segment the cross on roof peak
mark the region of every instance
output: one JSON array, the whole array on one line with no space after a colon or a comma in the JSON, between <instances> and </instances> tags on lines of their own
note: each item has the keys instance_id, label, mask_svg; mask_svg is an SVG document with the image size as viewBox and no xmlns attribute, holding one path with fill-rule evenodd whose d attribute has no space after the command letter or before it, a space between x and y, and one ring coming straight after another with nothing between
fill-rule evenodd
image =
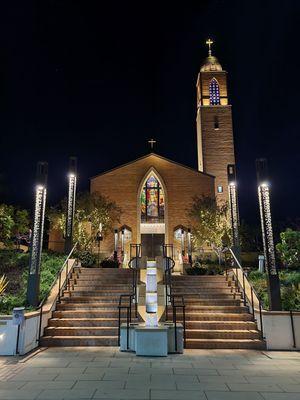
<instances>
[{"instance_id":1,"label":"cross on roof peak","mask_svg":"<svg viewBox=\"0 0 300 400\"><path fill-rule=\"evenodd\" d=\"M211 47L214 42L209 37L206 41L206 45L208 45L208 53L210 57L212 54L212 52Z\"/></svg>"},{"instance_id":2,"label":"cross on roof peak","mask_svg":"<svg viewBox=\"0 0 300 400\"><path fill-rule=\"evenodd\" d=\"M156 139L155 141L152 137L152 139L148 140L149 145L150 143L151 149L152 150L154 146L155 143L156 145Z\"/></svg>"}]
</instances>

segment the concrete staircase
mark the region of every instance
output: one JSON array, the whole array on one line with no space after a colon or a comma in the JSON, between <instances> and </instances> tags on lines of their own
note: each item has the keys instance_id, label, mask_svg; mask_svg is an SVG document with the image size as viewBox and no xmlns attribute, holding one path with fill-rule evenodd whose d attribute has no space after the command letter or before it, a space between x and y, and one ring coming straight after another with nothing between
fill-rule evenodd
<instances>
[{"instance_id":1,"label":"concrete staircase","mask_svg":"<svg viewBox=\"0 0 300 400\"><path fill-rule=\"evenodd\" d=\"M128 269L98 268L75 268L70 281L70 290L65 290L60 303L58 303L41 340L41 346L117 346L118 324L118 308L119 298L121 294L131 293L132 271Z\"/></svg>"},{"instance_id":2,"label":"concrete staircase","mask_svg":"<svg viewBox=\"0 0 300 400\"><path fill-rule=\"evenodd\" d=\"M215 349L220 348L227 349L231 348L240 349L263 349L266 345L260 338L260 334L254 321L252 316L241 300L241 295L235 289L234 282L226 281L226 277L221 275L213 276L196 276L183 275L172 277L173 294L183 295L186 307L186 348L192 348ZM178 320L182 317L180 309L177 310Z\"/></svg>"}]
</instances>

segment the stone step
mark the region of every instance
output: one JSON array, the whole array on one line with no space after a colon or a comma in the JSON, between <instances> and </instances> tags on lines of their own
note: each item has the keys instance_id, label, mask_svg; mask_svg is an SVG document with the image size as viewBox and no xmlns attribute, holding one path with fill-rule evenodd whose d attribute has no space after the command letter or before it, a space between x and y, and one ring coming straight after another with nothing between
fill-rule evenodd
<instances>
[{"instance_id":1,"label":"stone step","mask_svg":"<svg viewBox=\"0 0 300 400\"><path fill-rule=\"evenodd\" d=\"M182 282L180 283L187 282L226 282L226 278L225 275L193 275L195 276L189 275L172 275L172 281L173 283L178 282Z\"/></svg>"},{"instance_id":2,"label":"stone step","mask_svg":"<svg viewBox=\"0 0 300 400\"><path fill-rule=\"evenodd\" d=\"M111 283L113 282L106 283L101 280L95 282L95 280L85 280L80 278L75 281L71 279L70 280L70 284L74 285L74 287L80 287L85 288L85 287L89 288L92 286L99 286L100 288L105 290L116 289L130 288L133 284L131 282L119 283Z\"/></svg>"},{"instance_id":3,"label":"stone step","mask_svg":"<svg viewBox=\"0 0 300 400\"><path fill-rule=\"evenodd\" d=\"M110 294L95 296L84 296L86 295L80 296L73 293L72 293L71 297L67 296L65 296L61 297L61 302L65 302L86 303L100 302L117 303L119 302L120 295L108 295Z\"/></svg>"},{"instance_id":4,"label":"stone step","mask_svg":"<svg viewBox=\"0 0 300 400\"><path fill-rule=\"evenodd\" d=\"M177 286L173 286L172 289L174 293L182 292L187 294L191 293L210 293L215 294L222 293L226 293L231 294L229 293L234 293L236 289L233 287L227 287L218 288L217 290L213 287L209 288L205 287L189 287Z\"/></svg>"},{"instance_id":5,"label":"stone step","mask_svg":"<svg viewBox=\"0 0 300 400\"><path fill-rule=\"evenodd\" d=\"M213 305L186 305L185 309L186 313L186 314L198 312L199 313L230 313L247 313L248 311L248 307L246 306L223 306L217 305L219 306ZM169 314L172 314L172 309L170 305L169 308ZM177 309L177 314L179 314L182 312L180 308Z\"/></svg>"},{"instance_id":6,"label":"stone step","mask_svg":"<svg viewBox=\"0 0 300 400\"><path fill-rule=\"evenodd\" d=\"M132 283L132 279L122 279L100 278L97 276L92 276L87 278L85 277L80 276L79 278L75 278L77 284L83 284L81 285L89 284L99 286L99 285L103 286L107 285L108 286L113 285L111 286L118 285L131 285ZM73 281L74 278L69 279Z\"/></svg>"},{"instance_id":7,"label":"stone step","mask_svg":"<svg viewBox=\"0 0 300 400\"><path fill-rule=\"evenodd\" d=\"M265 343L258 339L201 339L186 339L186 348L191 349L265 349Z\"/></svg>"},{"instance_id":8,"label":"stone step","mask_svg":"<svg viewBox=\"0 0 300 400\"><path fill-rule=\"evenodd\" d=\"M118 302L107 302L87 303L83 302L79 303L68 302L64 302L64 303L57 304L57 310L75 310L79 309L92 310L97 310L101 311L110 309L118 311Z\"/></svg>"},{"instance_id":9,"label":"stone step","mask_svg":"<svg viewBox=\"0 0 300 400\"><path fill-rule=\"evenodd\" d=\"M238 330L230 329L226 330L204 329L186 329L186 337L193 339L259 339L261 334L256 330Z\"/></svg>"},{"instance_id":10,"label":"stone step","mask_svg":"<svg viewBox=\"0 0 300 400\"><path fill-rule=\"evenodd\" d=\"M45 336L41 338L41 347L61 346L66 347L75 346L117 346L118 338L115 336L61 336Z\"/></svg>"},{"instance_id":11,"label":"stone step","mask_svg":"<svg viewBox=\"0 0 300 400\"><path fill-rule=\"evenodd\" d=\"M220 300L222 299L227 300L231 300L240 299L241 295L240 293L206 293L202 292L196 293L188 293L173 291L172 294L177 295L183 296L185 301L186 302L190 300L198 300L205 299Z\"/></svg>"},{"instance_id":12,"label":"stone step","mask_svg":"<svg viewBox=\"0 0 300 400\"><path fill-rule=\"evenodd\" d=\"M245 330L243 329L250 330L257 330L256 323L252 321L218 321L214 320L208 321L200 321L186 320L186 329L190 329L213 330Z\"/></svg>"},{"instance_id":13,"label":"stone step","mask_svg":"<svg viewBox=\"0 0 300 400\"><path fill-rule=\"evenodd\" d=\"M111 291L113 290L108 291L102 290L103 291L83 290L77 290L76 288L73 290L67 290L63 291L64 296L69 298L72 297L97 297L97 298L101 297L105 298L109 297L114 298L118 298L122 295L131 293L131 290L123 290Z\"/></svg>"},{"instance_id":14,"label":"stone step","mask_svg":"<svg viewBox=\"0 0 300 400\"><path fill-rule=\"evenodd\" d=\"M58 326L60 327L47 327L45 330L45 336L117 336L118 332L118 328L116 327L81 327L83 326L77 327L62 327Z\"/></svg>"},{"instance_id":15,"label":"stone step","mask_svg":"<svg viewBox=\"0 0 300 400\"><path fill-rule=\"evenodd\" d=\"M133 274L131 269L127 269L107 268L99 268L95 267L97 268L75 268L74 272L76 273L89 275L87 274L98 275L117 276L125 276Z\"/></svg>"},{"instance_id":16,"label":"stone step","mask_svg":"<svg viewBox=\"0 0 300 400\"><path fill-rule=\"evenodd\" d=\"M222 306L220 305L227 306L238 306L242 303L241 302L238 298L237 300L231 299L208 299L196 297L195 298L191 297L192 298L184 298L185 305L188 306L192 305L196 305L203 306L201 305L216 306Z\"/></svg>"},{"instance_id":17,"label":"stone step","mask_svg":"<svg viewBox=\"0 0 300 400\"><path fill-rule=\"evenodd\" d=\"M116 307L100 307L102 308L88 309L84 308L82 309L78 309L58 310L53 312L53 318L57 318L58 319L62 318L66 319L73 318L87 318L91 319L98 318L118 318L118 308ZM122 310L120 315L126 315L126 310Z\"/></svg>"},{"instance_id":18,"label":"stone step","mask_svg":"<svg viewBox=\"0 0 300 400\"><path fill-rule=\"evenodd\" d=\"M222 288L230 288L235 286L233 285L231 285L227 282L221 282L211 283L213 282L205 283L188 283L188 282L184 284L173 284L172 282L172 286L175 290L175 288L185 288L198 289L196 288L203 289L210 289L214 290Z\"/></svg>"},{"instance_id":19,"label":"stone step","mask_svg":"<svg viewBox=\"0 0 300 400\"><path fill-rule=\"evenodd\" d=\"M91 317L87 318L81 318L77 317L77 313L76 312L76 317L66 318L61 317L59 318L53 318L49 320L49 326L54 327L91 327L89 326L96 327L118 327L118 316L105 318L106 317L100 318L95 318Z\"/></svg>"}]
</instances>

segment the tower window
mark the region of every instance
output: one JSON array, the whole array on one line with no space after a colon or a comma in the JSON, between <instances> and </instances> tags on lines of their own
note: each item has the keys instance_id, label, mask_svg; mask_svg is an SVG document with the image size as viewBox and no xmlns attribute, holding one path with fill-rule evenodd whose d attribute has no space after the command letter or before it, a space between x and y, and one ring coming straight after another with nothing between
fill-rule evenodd
<instances>
[{"instance_id":1,"label":"tower window","mask_svg":"<svg viewBox=\"0 0 300 400\"><path fill-rule=\"evenodd\" d=\"M223 193L223 186L218 186L217 189L217 193Z\"/></svg>"},{"instance_id":2,"label":"tower window","mask_svg":"<svg viewBox=\"0 0 300 400\"><path fill-rule=\"evenodd\" d=\"M214 130L219 130L219 123L218 116L215 116L214 119Z\"/></svg>"},{"instance_id":3,"label":"tower window","mask_svg":"<svg viewBox=\"0 0 300 400\"><path fill-rule=\"evenodd\" d=\"M218 81L214 78L212 78L209 87L210 105L220 105L220 93Z\"/></svg>"}]
</instances>

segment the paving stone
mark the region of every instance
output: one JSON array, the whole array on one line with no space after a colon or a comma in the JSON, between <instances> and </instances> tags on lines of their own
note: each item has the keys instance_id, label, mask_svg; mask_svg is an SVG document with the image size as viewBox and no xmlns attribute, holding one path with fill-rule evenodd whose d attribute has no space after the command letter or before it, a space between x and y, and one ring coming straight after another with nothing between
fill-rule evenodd
<instances>
[{"instance_id":1,"label":"paving stone","mask_svg":"<svg viewBox=\"0 0 300 400\"><path fill-rule=\"evenodd\" d=\"M70 390L66 389L47 389L42 392L37 398L37 399L42 400L54 400L73 399L75 395L77 398L84 399L91 399L93 396L95 391L94 389L90 389L84 388L86 389L79 389L75 390L71 389Z\"/></svg>"},{"instance_id":2,"label":"paving stone","mask_svg":"<svg viewBox=\"0 0 300 400\"><path fill-rule=\"evenodd\" d=\"M4 390L0 390L0 399L3 400L32 400L36 398L39 394L41 391L40 389L28 390L21 390L23 389L18 390L14 389L15 390L6 390L2 389Z\"/></svg>"},{"instance_id":3,"label":"paving stone","mask_svg":"<svg viewBox=\"0 0 300 400\"><path fill-rule=\"evenodd\" d=\"M268 400L299 400L299 394L297 393L261 393L263 399Z\"/></svg>"},{"instance_id":4,"label":"paving stone","mask_svg":"<svg viewBox=\"0 0 300 400\"><path fill-rule=\"evenodd\" d=\"M176 385L178 390L183 390L188 391L192 390L207 391L213 390L218 391L229 391L228 386L224 383L210 382L212 383L203 382L199 382L187 383L183 381L181 382L177 382Z\"/></svg>"},{"instance_id":5,"label":"paving stone","mask_svg":"<svg viewBox=\"0 0 300 400\"><path fill-rule=\"evenodd\" d=\"M27 382L23 387L22 385L22 390L25 389L25 390L34 389L70 389L74 386L75 382L75 380L71 381L47 381L31 382Z\"/></svg>"},{"instance_id":6,"label":"paving stone","mask_svg":"<svg viewBox=\"0 0 300 400\"><path fill-rule=\"evenodd\" d=\"M246 384L232 383L228 383L228 387L229 387L231 391L238 391L242 392L246 391L263 392L282 392L283 390L278 386L274 383L275 384L266 384L250 383Z\"/></svg>"},{"instance_id":7,"label":"paving stone","mask_svg":"<svg viewBox=\"0 0 300 400\"><path fill-rule=\"evenodd\" d=\"M207 400L261 400L263 399L261 395L257 392L227 392L207 391L209 392L205 392Z\"/></svg>"},{"instance_id":8,"label":"paving stone","mask_svg":"<svg viewBox=\"0 0 300 400\"><path fill-rule=\"evenodd\" d=\"M216 369L204 369L194 368L190 369L186 368L185 369L179 368L174 367L174 374L177 375L218 375L218 373Z\"/></svg>"},{"instance_id":9,"label":"paving stone","mask_svg":"<svg viewBox=\"0 0 300 400\"><path fill-rule=\"evenodd\" d=\"M72 388L72 389L76 390L77 389L83 389L87 388L92 389L100 389L104 390L117 389L124 389L125 387L125 381L77 381Z\"/></svg>"},{"instance_id":10,"label":"paving stone","mask_svg":"<svg viewBox=\"0 0 300 400\"><path fill-rule=\"evenodd\" d=\"M130 389L126 390L126 389L121 390L115 389L117 390L110 390L106 391L102 390L96 390L96 391L93 398L98 399L109 399L128 400L146 400L150 399L150 394L148 389L136 389L132 390Z\"/></svg>"},{"instance_id":11,"label":"paving stone","mask_svg":"<svg viewBox=\"0 0 300 400\"><path fill-rule=\"evenodd\" d=\"M10 389L19 389L25 385L27 383L23 381L18 382L14 381L4 381L6 382L0 381L0 390L5 389L5 390Z\"/></svg>"},{"instance_id":12,"label":"paving stone","mask_svg":"<svg viewBox=\"0 0 300 400\"><path fill-rule=\"evenodd\" d=\"M104 373L96 374L83 374L73 375L63 374L63 373L56 376L55 381L100 381L104 375ZM39 375L42 377L45 375Z\"/></svg>"},{"instance_id":13,"label":"paving stone","mask_svg":"<svg viewBox=\"0 0 300 400\"><path fill-rule=\"evenodd\" d=\"M202 400L206 400L206 397L204 392L196 391L188 391L175 390L177 391L171 390L157 390L153 389L155 390L151 390L151 399L154 400Z\"/></svg>"},{"instance_id":14,"label":"paving stone","mask_svg":"<svg viewBox=\"0 0 300 400\"><path fill-rule=\"evenodd\" d=\"M287 383L275 382L279 384L277 385L284 390L283 391L287 392L296 393L300 393L300 384L293 384ZM300 394L299 397L300 399Z\"/></svg>"},{"instance_id":15,"label":"paving stone","mask_svg":"<svg viewBox=\"0 0 300 400\"><path fill-rule=\"evenodd\" d=\"M150 381L151 374L119 374L111 373L109 369L108 372L105 373L102 380L105 381L128 381L135 380L151 382Z\"/></svg>"},{"instance_id":16,"label":"paving stone","mask_svg":"<svg viewBox=\"0 0 300 400\"><path fill-rule=\"evenodd\" d=\"M120 374L128 374L129 372L129 367L123 368L103 368L99 367L99 368L92 367L88 367L84 372L86 374L99 374L109 372L109 373Z\"/></svg>"},{"instance_id":17,"label":"paving stone","mask_svg":"<svg viewBox=\"0 0 300 400\"><path fill-rule=\"evenodd\" d=\"M158 375L151 375L151 382L160 383L177 382L188 382L186 383L193 382L199 382L199 380L197 376L195 375L187 376L189 375L162 375L164 376Z\"/></svg>"},{"instance_id":18,"label":"paving stone","mask_svg":"<svg viewBox=\"0 0 300 400\"><path fill-rule=\"evenodd\" d=\"M173 375L174 373L173 368L171 367L166 367L154 368L148 367L150 368L145 367L141 367L137 366L138 367L131 367L129 370L129 374L150 374L169 375Z\"/></svg>"},{"instance_id":19,"label":"paving stone","mask_svg":"<svg viewBox=\"0 0 300 400\"><path fill-rule=\"evenodd\" d=\"M58 375L57 373L41 374L29 374L27 373L25 374L20 373L10 379L8 380L11 381L51 381L55 379Z\"/></svg>"},{"instance_id":20,"label":"paving stone","mask_svg":"<svg viewBox=\"0 0 300 400\"><path fill-rule=\"evenodd\" d=\"M39 372L39 374L50 374L54 372L58 374L65 374L72 375L76 375L84 373L87 369L86 367L74 368L68 368L70 367L65 368L43 367Z\"/></svg>"},{"instance_id":21,"label":"paving stone","mask_svg":"<svg viewBox=\"0 0 300 400\"><path fill-rule=\"evenodd\" d=\"M200 376L198 377L200 382L214 383L248 383L248 382L244 376L240 375L233 375L231 376Z\"/></svg>"}]
</instances>

